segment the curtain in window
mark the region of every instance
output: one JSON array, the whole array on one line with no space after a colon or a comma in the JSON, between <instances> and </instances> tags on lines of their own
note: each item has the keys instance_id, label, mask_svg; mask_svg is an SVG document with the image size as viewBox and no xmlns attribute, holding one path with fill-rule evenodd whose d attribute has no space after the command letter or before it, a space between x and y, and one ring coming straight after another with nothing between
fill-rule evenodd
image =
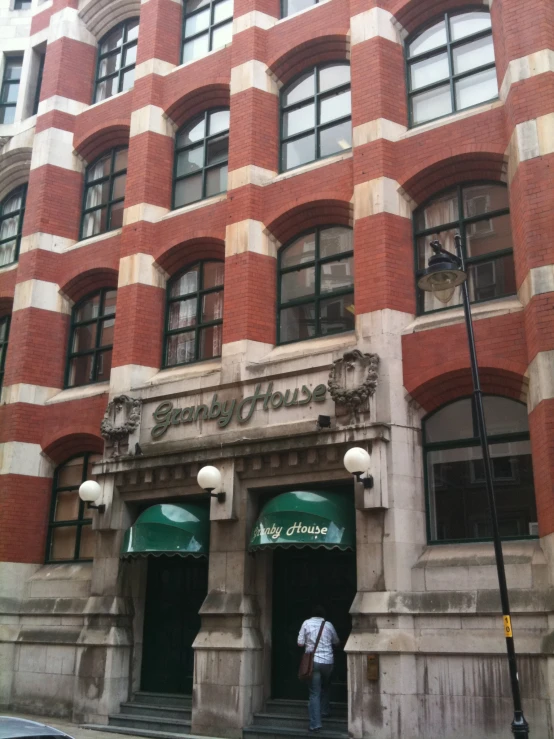
<instances>
[{"instance_id":1,"label":"curtain in window","mask_svg":"<svg viewBox=\"0 0 554 739\"><path fill-rule=\"evenodd\" d=\"M0 223L0 266L12 263L15 259L15 254L17 239L19 221L22 204L22 195L19 193L5 201L2 210L5 214L14 213L13 217L8 217ZM14 239L3 243L7 239Z\"/></svg>"}]
</instances>

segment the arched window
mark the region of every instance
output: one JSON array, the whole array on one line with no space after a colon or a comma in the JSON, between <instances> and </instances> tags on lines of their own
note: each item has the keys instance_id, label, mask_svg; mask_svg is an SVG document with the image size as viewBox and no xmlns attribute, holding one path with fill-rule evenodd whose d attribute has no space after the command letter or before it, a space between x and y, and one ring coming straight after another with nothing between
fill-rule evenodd
<instances>
[{"instance_id":1,"label":"arched window","mask_svg":"<svg viewBox=\"0 0 554 739\"><path fill-rule=\"evenodd\" d=\"M3 383L5 364L8 346L10 323L10 316L5 316L0 319L0 390L1 390Z\"/></svg>"},{"instance_id":2,"label":"arched window","mask_svg":"<svg viewBox=\"0 0 554 739\"><path fill-rule=\"evenodd\" d=\"M169 367L217 357L221 355L223 304L224 263L217 261L202 261L175 276L168 282L164 358L164 366Z\"/></svg>"},{"instance_id":3,"label":"arched window","mask_svg":"<svg viewBox=\"0 0 554 739\"><path fill-rule=\"evenodd\" d=\"M133 87L134 82L139 24L139 18L131 18L119 24L103 37L99 46L94 101L95 103L108 98L118 93L123 92Z\"/></svg>"},{"instance_id":4,"label":"arched window","mask_svg":"<svg viewBox=\"0 0 554 739\"><path fill-rule=\"evenodd\" d=\"M233 0L185 0L183 10L183 40L182 63L188 62L203 57L209 52L219 49L230 43L232 38Z\"/></svg>"},{"instance_id":5,"label":"arched window","mask_svg":"<svg viewBox=\"0 0 554 739\"><path fill-rule=\"evenodd\" d=\"M481 302L516 294L512 239L507 188L502 184L474 183L452 188L434 197L414 213L416 263L416 281L426 267L432 252L428 244L437 237L445 249L455 253L455 234L460 233L469 276L468 286L471 302ZM432 293L418 290L418 312L422 313L445 308ZM458 287L446 307L461 305L461 291Z\"/></svg>"},{"instance_id":6,"label":"arched window","mask_svg":"<svg viewBox=\"0 0 554 739\"><path fill-rule=\"evenodd\" d=\"M173 207L178 208L197 201L225 192L227 188L229 122L229 109L211 109L184 125L177 134L175 151Z\"/></svg>"},{"instance_id":7,"label":"arched window","mask_svg":"<svg viewBox=\"0 0 554 739\"><path fill-rule=\"evenodd\" d=\"M126 179L128 148L116 148L104 154L89 166L86 171L81 229L81 239L86 238L120 228L123 223L123 213Z\"/></svg>"},{"instance_id":8,"label":"arched window","mask_svg":"<svg viewBox=\"0 0 554 739\"><path fill-rule=\"evenodd\" d=\"M318 159L351 149L352 144L350 68L347 62L315 66L304 72L281 90L281 170L286 171Z\"/></svg>"},{"instance_id":9,"label":"arched window","mask_svg":"<svg viewBox=\"0 0 554 739\"><path fill-rule=\"evenodd\" d=\"M54 475L46 557L46 562L65 562L79 560L91 560L94 555L94 535L91 525L91 514L79 497L78 490L82 482L91 478L92 465L102 457L98 454L86 453L71 458L56 469Z\"/></svg>"},{"instance_id":10,"label":"arched window","mask_svg":"<svg viewBox=\"0 0 554 739\"><path fill-rule=\"evenodd\" d=\"M7 196L0 204L0 267L16 262L18 258L20 246L25 208L27 185L23 185L10 192Z\"/></svg>"},{"instance_id":11,"label":"arched window","mask_svg":"<svg viewBox=\"0 0 554 739\"><path fill-rule=\"evenodd\" d=\"M353 250L351 229L340 226L327 226L314 229L297 238L278 252L278 322L277 337L280 344L353 330L355 321L353 281Z\"/></svg>"},{"instance_id":12,"label":"arched window","mask_svg":"<svg viewBox=\"0 0 554 739\"><path fill-rule=\"evenodd\" d=\"M111 367L117 290L108 288L104 288L89 296L74 306L72 313L67 369L66 374L66 387L80 386L109 380Z\"/></svg>"},{"instance_id":13,"label":"arched window","mask_svg":"<svg viewBox=\"0 0 554 739\"><path fill-rule=\"evenodd\" d=\"M490 14L485 10L472 10L468 12L446 12L441 20L407 40L406 49L410 125L418 125L497 98L498 92Z\"/></svg>"},{"instance_id":14,"label":"arched window","mask_svg":"<svg viewBox=\"0 0 554 739\"><path fill-rule=\"evenodd\" d=\"M423 433L429 538L433 542L487 539L492 536L482 457L473 402L473 398L463 398L443 407L426 418L423 423ZM494 487L501 535L506 538L519 538L537 535L537 518L526 405L507 398L491 395L483 398L492 465Z\"/></svg>"}]
</instances>

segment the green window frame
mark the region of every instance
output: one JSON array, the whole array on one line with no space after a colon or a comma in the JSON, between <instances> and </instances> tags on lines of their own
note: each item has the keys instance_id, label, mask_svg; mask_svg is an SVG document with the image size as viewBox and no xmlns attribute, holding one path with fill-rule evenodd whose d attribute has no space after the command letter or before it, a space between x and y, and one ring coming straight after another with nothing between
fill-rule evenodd
<instances>
[{"instance_id":1,"label":"green window frame","mask_svg":"<svg viewBox=\"0 0 554 739\"><path fill-rule=\"evenodd\" d=\"M5 55L5 60L2 83L0 90L0 124L10 124L14 122L17 102L19 91L23 62L23 55Z\"/></svg>"},{"instance_id":2,"label":"green window frame","mask_svg":"<svg viewBox=\"0 0 554 739\"><path fill-rule=\"evenodd\" d=\"M11 317L9 314L0 318L0 392L2 388L5 369L5 365L8 346Z\"/></svg>"},{"instance_id":3,"label":"green window frame","mask_svg":"<svg viewBox=\"0 0 554 739\"><path fill-rule=\"evenodd\" d=\"M326 225L301 233L278 251L277 320L277 343L280 345L355 330L352 228L336 225ZM335 279L339 287L332 287Z\"/></svg>"},{"instance_id":4,"label":"green window frame","mask_svg":"<svg viewBox=\"0 0 554 739\"><path fill-rule=\"evenodd\" d=\"M422 423L423 458L426 501L427 535L429 544L466 543L470 541L491 541L492 537L481 450L473 397L464 396L442 406L428 415ZM498 515L502 538L508 540L536 538L537 509L535 499L527 409L524 403L499 395L485 394L483 398Z\"/></svg>"},{"instance_id":5,"label":"green window frame","mask_svg":"<svg viewBox=\"0 0 554 739\"><path fill-rule=\"evenodd\" d=\"M417 311L419 315L461 306L462 302L460 288L456 289L446 307L431 294L417 288L417 281L425 269L431 252L429 242L437 238L446 249L455 253L454 235L459 232L468 274L469 297L472 304L486 302L516 294L515 271L513 255L513 246L507 188L503 182L477 181L457 185L436 194L414 212L413 225L416 293L417 297Z\"/></svg>"},{"instance_id":6,"label":"green window frame","mask_svg":"<svg viewBox=\"0 0 554 739\"><path fill-rule=\"evenodd\" d=\"M405 41L406 80L408 95L409 127L414 127L499 98L490 14L482 5L468 7L444 13L422 29L418 30Z\"/></svg>"},{"instance_id":7,"label":"green window frame","mask_svg":"<svg viewBox=\"0 0 554 739\"><path fill-rule=\"evenodd\" d=\"M221 356L224 284L224 262L220 260L203 260L187 267L169 280L167 286L166 316L163 355L162 364L164 368L184 365Z\"/></svg>"},{"instance_id":8,"label":"green window frame","mask_svg":"<svg viewBox=\"0 0 554 739\"><path fill-rule=\"evenodd\" d=\"M280 93L280 171L284 172L302 166L311 162L351 150L352 144L350 73L349 62L337 61L314 66L307 69L284 86Z\"/></svg>"},{"instance_id":9,"label":"green window frame","mask_svg":"<svg viewBox=\"0 0 554 739\"><path fill-rule=\"evenodd\" d=\"M233 0L185 0L183 8L182 46L181 63L187 63L203 57L210 52L224 47L232 41Z\"/></svg>"},{"instance_id":10,"label":"green window frame","mask_svg":"<svg viewBox=\"0 0 554 739\"><path fill-rule=\"evenodd\" d=\"M123 214L127 169L128 147L117 147L103 154L86 168L81 224L80 238L84 239L121 228L123 224Z\"/></svg>"},{"instance_id":11,"label":"green window frame","mask_svg":"<svg viewBox=\"0 0 554 739\"><path fill-rule=\"evenodd\" d=\"M18 262L22 233L25 210L27 189L27 184L18 187L11 191L0 203L0 268Z\"/></svg>"},{"instance_id":12,"label":"green window frame","mask_svg":"<svg viewBox=\"0 0 554 739\"><path fill-rule=\"evenodd\" d=\"M190 120L178 131L175 146L173 185L173 210L222 193L227 190L229 126L229 108L213 108Z\"/></svg>"},{"instance_id":13,"label":"green window frame","mask_svg":"<svg viewBox=\"0 0 554 739\"><path fill-rule=\"evenodd\" d=\"M99 44L93 102L96 103L109 98L116 94L132 89L134 82L139 28L139 17L134 17L121 22L109 31L101 40Z\"/></svg>"},{"instance_id":14,"label":"green window frame","mask_svg":"<svg viewBox=\"0 0 554 739\"><path fill-rule=\"evenodd\" d=\"M110 376L113 344L113 334L115 323L117 290L113 288L103 288L85 297L72 310L65 383L65 388L81 386L108 381Z\"/></svg>"},{"instance_id":15,"label":"green window frame","mask_svg":"<svg viewBox=\"0 0 554 739\"><path fill-rule=\"evenodd\" d=\"M92 561L94 554L94 533L91 526L92 518L84 502L80 500L78 493L80 485L91 477L92 466L103 455L87 452L70 457L54 471L45 563L59 563L79 561Z\"/></svg>"}]
</instances>

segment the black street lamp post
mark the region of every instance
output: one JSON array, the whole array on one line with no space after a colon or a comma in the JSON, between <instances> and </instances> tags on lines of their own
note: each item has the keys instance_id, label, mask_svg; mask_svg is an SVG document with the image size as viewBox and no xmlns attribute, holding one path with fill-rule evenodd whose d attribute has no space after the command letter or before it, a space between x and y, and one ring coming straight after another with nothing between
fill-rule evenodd
<instances>
[{"instance_id":1,"label":"black street lamp post","mask_svg":"<svg viewBox=\"0 0 554 739\"><path fill-rule=\"evenodd\" d=\"M447 303L452 296L456 287L461 286L463 304L468 340L473 386L473 393L481 446L491 520L496 563L506 642L514 710L514 715L511 728L515 737L526 739L529 735L529 726L524 716L522 707L516 655L512 630L510 609L503 554L498 522L486 426L478 368L475 342L464 259L461 244L461 237L458 233L455 237L457 255L453 254L444 249L438 239L429 244L435 253L429 258L428 267L418 281L419 289L431 292L442 302Z\"/></svg>"}]
</instances>

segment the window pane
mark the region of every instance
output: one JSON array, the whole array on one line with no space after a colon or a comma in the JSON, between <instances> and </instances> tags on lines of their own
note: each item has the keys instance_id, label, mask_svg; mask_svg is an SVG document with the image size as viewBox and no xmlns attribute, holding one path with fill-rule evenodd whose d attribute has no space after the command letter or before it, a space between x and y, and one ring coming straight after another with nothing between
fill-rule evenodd
<instances>
[{"instance_id":1,"label":"window pane","mask_svg":"<svg viewBox=\"0 0 554 739\"><path fill-rule=\"evenodd\" d=\"M179 133L177 141L177 144L179 148L198 142L205 136L205 120L203 115L201 119L196 119Z\"/></svg>"},{"instance_id":2,"label":"window pane","mask_svg":"<svg viewBox=\"0 0 554 739\"><path fill-rule=\"evenodd\" d=\"M196 323L197 301L196 297L191 299L170 303L169 309L168 326L169 330L194 326Z\"/></svg>"},{"instance_id":3,"label":"window pane","mask_svg":"<svg viewBox=\"0 0 554 739\"><path fill-rule=\"evenodd\" d=\"M208 133L211 135L229 130L230 113L229 109L212 112L209 116L209 128Z\"/></svg>"},{"instance_id":4,"label":"window pane","mask_svg":"<svg viewBox=\"0 0 554 739\"><path fill-rule=\"evenodd\" d=\"M100 53L102 54L115 49L122 44L123 36L123 26L117 28L110 32L103 42L100 47Z\"/></svg>"},{"instance_id":5,"label":"window pane","mask_svg":"<svg viewBox=\"0 0 554 739\"><path fill-rule=\"evenodd\" d=\"M498 89L496 73L496 68L492 69L464 78L455 83L456 103L458 109L463 109L482 102L493 99L498 96Z\"/></svg>"},{"instance_id":6,"label":"window pane","mask_svg":"<svg viewBox=\"0 0 554 739\"><path fill-rule=\"evenodd\" d=\"M212 31L212 48L213 50L221 48L227 44L231 43L232 39L232 22L223 25L216 28Z\"/></svg>"},{"instance_id":7,"label":"window pane","mask_svg":"<svg viewBox=\"0 0 554 739\"><path fill-rule=\"evenodd\" d=\"M74 358L70 360L68 382L69 387L79 386L87 384L93 381L92 370L93 354Z\"/></svg>"},{"instance_id":8,"label":"window pane","mask_svg":"<svg viewBox=\"0 0 554 739\"><path fill-rule=\"evenodd\" d=\"M189 41L184 44L183 59L184 63L203 57L209 52L209 33L205 33L205 34Z\"/></svg>"},{"instance_id":9,"label":"window pane","mask_svg":"<svg viewBox=\"0 0 554 739\"><path fill-rule=\"evenodd\" d=\"M227 165L216 167L207 171L206 176L206 198L226 191L227 187L227 179L228 169Z\"/></svg>"},{"instance_id":10,"label":"window pane","mask_svg":"<svg viewBox=\"0 0 554 739\"><path fill-rule=\"evenodd\" d=\"M15 106L9 107L0 108L0 124L10 124L14 122L15 118Z\"/></svg>"},{"instance_id":11,"label":"window pane","mask_svg":"<svg viewBox=\"0 0 554 739\"><path fill-rule=\"evenodd\" d=\"M485 30L491 27L491 21L490 14L486 12L476 11L453 16L450 19L451 37L454 41Z\"/></svg>"},{"instance_id":12,"label":"window pane","mask_svg":"<svg viewBox=\"0 0 554 739\"><path fill-rule=\"evenodd\" d=\"M474 434L472 415L472 404L471 399L465 398L454 402L442 408L424 421L425 437L426 443L450 441L473 438Z\"/></svg>"},{"instance_id":13,"label":"window pane","mask_svg":"<svg viewBox=\"0 0 554 739\"><path fill-rule=\"evenodd\" d=\"M87 174L86 178L88 183L95 181L109 175L111 166L111 154L103 156L87 169Z\"/></svg>"},{"instance_id":14,"label":"window pane","mask_svg":"<svg viewBox=\"0 0 554 739\"><path fill-rule=\"evenodd\" d=\"M73 560L75 557L75 550L77 526L69 526L67 527L57 527L52 530L52 534L50 555L49 560Z\"/></svg>"},{"instance_id":15,"label":"window pane","mask_svg":"<svg viewBox=\"0 0 554 739\"><path fill-rule=\"evenodd\" d=\"M491 184L474 185L463 187L464 215L467 217L482 215L486 213L503 209L509 207L508 189L503 186Z\"/></svg>"},{"instance_id":16,"label":"window pane","mask_svg":"<svg viewBox=\"0 0 554 739\"><path fill-rule=\"evenodd\" d=\"M19 87L19 82L15 83L4 84L1 91L0 98L0 103L16 103L18 95Z\"/></svg>"},{"instance_id":17,"label":"window pane","mask_svg":"<svg viewBox=\"0 0 554 739\"><path fill-rule=\"evenodd\" d=\"M126 28L126 42L138 39L139 25L139 20L140 19L137 18L127 21Z\"/></svg>"},{"instance_id":18,"label":"window pane","mask_svg":"<svg viewBox=\"0 0 554 739\"><path fill-rule=\"evenodd\" d=\"M319 92L323 92L330 89L341 86L350 82L350 67L347 63L342 65L339 65L321 68L319 71Z\"/></svg>"},{"instance_id":19,"label":"window pane","mask_svg":"<svg viewBox=\"0 0 554 739\"><path fill-rule=\"evenodd\" d=\"M448 78L449 72L448 58L446 52L414 63L410 64L410 75L411 89L414 90Z\"/></svg>"},{"instance_id":20,"label":"window pane","mask_svg":"<svg viewBox=\"0 0 554 739\"><path fill-rule=\"evenodd\" d=\"M483 401L488 436L503 434L523 432L528 432L528 415L526 405L507 398L498 396L484 396Z\"/></svg>"},{"instance_id":21,"label":"window pane","mask_svg":"<svg viewBox=\"0 0 554 739\"><path fill-rule=\"evenodd\" d=\"M452 107L450 89L449 85L412 96L412 108L413 124L419 124L446 115L452 112Z\"/></svg>"},{"instance_id":22,"label":"window pane","mask_svg":"<svg viewBox=\"0 0 554 739\"><path fill-rule=\"evenodd\" d=\"M232 18L233 12L233 0L222 0L222 2L217 3L214 8L214 23L219 23L223 21L228 18Z\"/></svg>"},{"instance_id":23,"label":"window pane","mask_svg":"<svg viewBox=\"0 0 554 739\"><path fill-rule=\"evenodd\" d=\"M280 342L284 342L297 341L314 337L316 332L315 313L315 305L311 303L280 310Z\"/></svg>"},{"instance_id":24,"label":"window pane","mask_svg":"<svg viewBox=\"0 0 554 739\"><path fill-rule=\"evenodd\" d=\"M226 135L212 140L207 142L206 151L206 165L210 165L225 161L226 162L228 158L228 136Z\"/></svg>"},{"instance_id":25,"label":"window pane","mask_svg":"<svg viewBox=\"0 0 554 739\"><path fill-rule=\"evenodd\" d=\"M283 135L285 138L310 129L315 128L315 107L313 103L310 104L284 114L283 119Z\"/></svg>"},{"instance_id":26,"label":"window pane","mask_svg":"<svg viewBox=\"0 0 554 739\"><path fill-rule=\"evenodd\" d=\"M283 105L288 106L314 96L315 92L314 79L314 72L311 71L304 74L300 77L288 88L286 93L283 96Z\"/></svg>"},{"instance_id":27,"label":"window pane","mask_svg":"<svg viewBox=\"0 0 554 739\"><path fill-rule=\"evenodd\" d=\"M105 231L105 228L107 212L107 208L103 208L84 215L83 228L82 238L84 239Z\"/></svg>"},{"instance_id":28,"label":"window pane","mask_svg":"<svg viewBox=\"0 0 554 739\"><path fill-rule=\"evenodd\" d=\"M354 304L354 298L353 294L347 295L320 301L319 307L320 311L320 331L321 335L327 335L345 331L354 330L355 325Z\"/></svg>"},{"instance_id":29,"label":"window pane","mask_svg":"<svg viewBox=\"0 0 554 739\"><path fill-rule=\"evenodd\" d=\"M91 525L86 525L81 527L81 533L79 549L79 553L78 555L80 559L91 559L94 557L95 549L95 535Z\"/></svg>"},{"instance_id":30,"label":"window pane","mask_svg":"<svg viewBox=\"0 0 554 739\"><path fill-rule=\"evenodd\" d=\"M223 315L223 292L218 292L214 293L210 293L202 297L202 321L205 322L222 319Z\"/></svg>"},{"instance_id":31,"label":"window pane","mask_svg":"<svg viewBox=\"0 0 554 739\"><path fill-rule=\"evenodd\" d=\"M315 233L310 233L299 238L292 244L284 249L281 253L281 266L286 267L313 261L315 258Z\"/></svg>"},{"instance_id":32,"label":"window pane","mask_svg":"<svg viewBox=\"0 0 554 739\"><path fill-rule=\"evenodd\" d=\"M113 230L122 227L123 223L123 218L124 202L119 202L111 205L110 225L105 230Z\"/></svg>"},{"instance_id":33,"label":"window pane","mask_svg":"<svg viewBox=\"0 0 554 739\"><path fill-rule=\"evenodd\" d=\"M117 77L113 77L102 81L98 83L96 89L95 102L99 102L112 96L117 90L117 85L118 81Z\"/></svg>"},{"instance_id":34,"label":"window pane","mask_svg":"<svg viewBox=\"0 0 554 739\"><path fill-rule=\"evenodd\" d=\"M176 297L190 294L198 290L198 279L199 267L197 266L192 269L181 276L175 281L171 283L170 292L170 297Z\"/></svg>"},{"instance_id":35,"label":"window pane","mask_svg":"<svg viewBox=\"0 0 554 739\"><path fill-rule=\"evenodd\" d=\"M4 240L17 235L19 219L19 214L12 217L7 218L0 222L0 240Z\"/></svg>"},{"instance_id":36,"label":"window pane","mask_svg":"<svg viewBox=\"0 0 554 739\"><path fill-rule=\"evenodd\" d=\"M71 350L74 353L82 352L88 350L93 349L95 345L96 335L96 322L87 326L78 327L74 329L73 338L73 342Z\"/></svg>"},{"instance_id":37,"label":"window pane","mask_svg":"<svg viewBox=\"0 0 554 739\"><path fill-rule=\"evenodd\" d=\"M166 365L169 366L191 362L195 360L195 331L167 337L166 361Z\"/></svg>"},{"instance_id":38,"label":"window pane","mask_svg":"<svg viewBox=\"0 0 554 739\"><path fill-rule=\"evenodd\" d=\"M353 246L352 241L352 230L341 227L322 229L320 232L320 257L324 258L332 255L352 250Z\"/></svg>"},{"instance_id":39,"label":"window pane","mask_svg":"<svg viewBox=\"0 0 554 739\"><path fill-rule=\"evenodd\" d=\"M90 320L97 317L99 315L100 305L100 295L98 294L82 303L77 310L75 316L75 322L80 322Z\"/></svg>"},{"instance_id":40,"label":"window pane","mask_svg":"<svg viewBox=\"0 0 554 739\"><path fill-rule=\"evenodd\" d=\"M409 46L409 56L415 56L421 54L446 44L447 40L445 22L441 21L419 35Z\"/></svg>"},{"instance_id":41,"label":"window pane","mask_svg":"<svg viewBox=\"0 0 554 739\"><path fill-rule=\"evenodd\" d=\"M322 293L331 291L350 286L353 284L353 258L349 257L338 262L327 263L320 266L320 290Z\"/></svg>"},{"instance_id":42,"label":"window pane","mask_svg":"<svg viewBox=\"0 0 554 739\"><path fill-rule=\"evenodd\" d=\"M4 216L9 214L20 210L23 204L23 196L22 192L19 188L17 191L7 197L0 206L0 214Z\"/></svg>"},{"instance_id":43,"label":"window pane","mask_svg":"<svg viewBox=\"0 0 554 739\"><path fill-rule=\"evenodd\" d=\"M492 35L485 38L476 40L454 48L453 53L454 72L457 74L491 63L495 61Z\"/></svg>"},{"instance_id":44,"label":"window pane","mask_svg":"<svg viewBox=\"0 0 554 739\"><path fill-rule=\"evenodd\" d=\"M315 267L314 266L281 275L281 302L284 303L297 298L309 296L315 294Z\"/></svg>"},{"instance_id":45,"label":"window pane","mask_svg":"<svg viewBox=\"0 0 554 739\"><path fill-rule=\"evenodd\" d=\"M513 247L510 218L508 214L494 218L481 220L466 224L466 248L468 256L475 257L501 250Z\"/></svg>"},{"instance_id":46,"label":"window pane","mask_svg":"<svg viewBox=\"0 0 554 739\"><path fill-rule=\"evenodd\" d=\"M0 320L0 342L3 342L7 340L7 338L8 330L7 332L8 321L4 318Z\"/></svg>"},{"instance_id":47,"label":"window pane","mask_svg":"<svg viewBox=\"0 0 554 739\"><path fill-rule=\"evenodd\" d=\"M109 198L109 193L110 185L108 180L100 184L87 187L85 203L85 208L90 208L95 207L107 202Z\"/></svg>"},{"instance_id":48,"label":"window pane","mask_svg":"<svg viewBox=\"0 0 554 739\"><path fill-rule=\"evenodd\" d=\"M71 487L69 486L79 487L83 479L83 467L84 461L82 456L80 456L68 461L59 467L56 472L56 486L58 487Z\"/></svg>"},{"instance_id":49,"label":"window pane","mask_svg":"<svg viewBox=\"0 0 554 739\"><path fill-rule=\"evenodd\" d=\"M469 266L469 293L471 301L477 301L490 300L512 295L516 293L515 275L513 255L511 254L503 257Z\"/></svg>"},{"instance_id":50,"label":"window pane","mask_svg":"<svg viewBox=\"0 0 554 739\"><path fill-rule=\"evenodd\" d=\"M23 61L23 58L8 58L6 64L4 72L4 80L20 80Z\"/></svg>"},{"instance_id":51,"label":"window pane","mask_svg":"<svg viewBox=\"0 0 554 739\"><path fill-rule=\"evenodd\" d=\"M285 0L283 4L283 17L286 17L290 15L294 14L312 6L316 4L314 0Z\"/></svg>"},{"instance_id":52,"label":"window pane","mask_svg":"<svg viewBox=\"0 0 554 739\"><path fill-rule=\"evenodd\" d=\"M206 5L209 5L210 0L186 0L185 7L185 13L189 14L198 9Z\"/></svg>"},{"instance_id":53,"label":"window pane","mask_svg":"<svg viewBox=\"0 0 554 739\"><path fill-rule=\"evenodd\" d=\"M180 181L175 184L175 207L177 208L199 200L202 198L202 174L197 174Z\"/></svg>"},{"instance_id":54,"label":"window pane","mask_svg":"<svg viewBox=\"0 0 554 739\"><path fill-rule=\"evenodd\" d=\"M206 30L209 26L210 20L210 11L208 7L200 12L188 17L187 17L185 25L185 37L191 37L202 31Z\"/></svg>"},{"instance_id":55,"label":"window pane","mask_svg":"<svg viewBox=\"0 0 554 739\"><path fill-rule=\"evenodd\" d=\"M77 491L68 491L64 492L58 492L56 495L56 500L54 517L54 521L62 521L77 520L79 516L79 507L80 499Z\"/></svg>"},{"instance_id":56,"label":"window pane","mask_svg":"<svg viewBox=\"0 0 554 739\"><path fill-rule=\"evenodd\" d=\"M200 330L200 345L199 350L200 354L199 359L207 359L221 355L222 325L216 325Z\"/></svg>"},{"instance_id":57,"label":"window pane","mask_svg":"<svg viewBox=\"0 0 554 739\"><path fill-rule=\"evenodd\" d=\"M458 221L459 217L458 195L456 190L451 190L436 197L427 205L422 209L418 210L416 217L416 230L421 231L441 226Z\"/></svg>"},{"instance_id":58,"label":"window pane","mask_svg":"<svg viewBox=\"0 0 554 739\"><path fill-rule=\"evenodd\" d=\"M0 245L0 266L3 266L9 264L15 260L17 242L13 240Z\"/></svg>"},{"instance_id":59,"label":"window pane","mask_svg":"<svg viewBox=\"0 0 554 739\"><path fill-rule=\"evenodd\" d=\"M351 92L349 90L337 95L321 100L320 107L320 118L319 122L323 124L351 114Z\"/></svg>"},{"instance_id":60,"label":"window pane","mask_svg":"<svg viewBox=\"0 0 554 739\"><path fill-rule=\"evenodd\" d=\"M177 177L187 174L195 172L202 169L204 161L204 149L203 144L199 146L185 151L178 154L177 161L176 173Z\"/></svg>"},{"instance_id":61,"label":"window pane","mask_svg":"<svg viewBox=\"0 0 554 739\"><path fill-rule=\"evenodd\" d=\"M122 82L121 91L126 91L132 88L134 84L135 72L135 68L133 67L123 73L123 77Z\"/></svg>"},{"instance_id":62,"label":"window pane","mask_svg":"<svg viewBox=\"0 0 554 739\"><path fill-rule=\"evenodd\" d=\"M113 200L117 199L124 198L125 192L126 174L113 178L112 195Z\"/></svg>"},{"instance_id":63,"label":"window pane","mask_svg":"<svg viewBox=\"0 0 554 739\"><path fill-rule=\"evenodd\" d=\"M121 53L115 53L101 60L99 66L99 70L98 77L104 77L110 75L118 71L121 65Z\"/></svg>"},{"instance_id":64,"label":"window pane","mask_svg":"<svg viewBox=\"0 0 554 739\"><path fill-rule=\"evenodd\" d=\"M110 290L105 293L104 300L104 306L103 315L111 315L115 313L117 293L117 290Z\"/></svg>"},{"instance_id":65,"label":"window pane","mask_svg":"<svg viewBox=\"0 0 554 739\"><path fill-rule=\"evenodd\" d=\"M203 287L208 288L223 285L224 279L224 262L208 262L203 264Z\"/></svg>"},{"instance_id":66,"label":"window pane","mask_svg":"<svg viewBox=\"0 0 554 739\"><path fill-rule=\"evenodd\" d=\"M136 63L137 49L137 44L129 47L125 50L125 54L123 66L128 66Z\"/></svg>"},{"instance_id":67,"label":"window pane","mask_svg":"<svg viewBox=\"0 0 554 739\"><path fill-rule=\"evenodd\" d=\"M127 168L128 154L128 149L124 148L116 152L115 156L114 165L114 172L118 172Z\"/></svg>"},{"instance_id":68,"label":"window pane","mask_svg":"<svg viewBox=\"0 0 554 739\"><path fill-rule=\"evenodd\" d=\"M101 353L97 355L96 364L96 376L95 380L99 382L104 381L108 381L110 377L111 366L112 358L112 350L111 349Z\"/></svg>"},{"instance_id":69,"label":"window pane","mask_svg":"<svg viewBox=\"0 0 554 739\"><path fill-rule=\"evenodd\" d=\"M319 137L320 151L320 156L323 157L336 153L350 149L352 145L352 125L350 119L335 126L320 131Z\"/></svg>"},{"instance_id":70,"label":"window pane","mask_svg":"<svg viewBox=\"0 0 554 739\"><path fill-rule=\"evenodd\" d=\"M115 319L107 319L102 322L101 327L100 346L109 346L113 345L114 327L115 323Z\"/></svg>"}]
</instances>

